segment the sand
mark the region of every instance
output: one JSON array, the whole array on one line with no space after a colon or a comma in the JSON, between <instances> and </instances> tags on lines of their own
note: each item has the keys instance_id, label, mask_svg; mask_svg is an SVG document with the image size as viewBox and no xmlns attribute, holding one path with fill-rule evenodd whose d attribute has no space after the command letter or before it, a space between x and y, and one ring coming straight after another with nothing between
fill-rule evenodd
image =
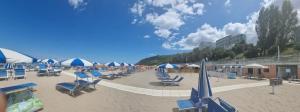
<instances>
[{"instance_id":1,"label":"sand","mask_svg":"<svg viewBox=\"0 0 300 112\"><path fill-rule=\"evenodd\" d=\"M180 84L180 86L166 86L162 85L155 75L157 73L153 70L149 70L151 71L139 72L135 73L128 77L116 78L118 79L111 80L111 82L138 87L151 89L168 90L190 90L192 87L197 88L198 84L198 78L199 74L197 73L170 73L171 77L175 77L177 75L184 77L184 79ZM211 85L212 87L216 87L232 85L237 84L252 83L263 82L261 81L252 80L238 79L226 79L222 78L210 77ZM208 72L208 74L218 74L215 72Z\"/></svg>"},{"instance_id":2,"label":"sand","mask_svg":"<svg viewBox=\"0 0 300 112\"><path fill-rule=\"evenodd\" d=\"M74 97L56 90L54 85L60 82L70 82L74 81L74 78L63 74L60 76L51 76L37 77L36 73L30 71L27 75L27 79L12 80L6 81L0 81L0 87L25 82L34 82L38 84L36 90L37 97L41 99L45 106L42 112L118 112L172 112L174 107L176 109L176 100L181 99L187 99L187 97L156 97L131 93L118 90L101 86L97 86L96 90L83 92L76 97ZM271 86L266 86L250 88L241 89L218 93L214 94L214 97L221 97L238 108L240 112L300 112L300 85L293 85L285 84L276 88L276 94L271 96ZM145 87L155 89L188 89L192 87L196 87L197 80L197 76L193 76L185 75L186 79L179 87L167 87L155 86L149 83L157 81L156 77L153 74L154 71L148 71L144 72L140 72L127 77L123 77L110 82L125 84L132 86ZM248 80L242 79L231 80L225 79L219 79L218 84L215 78L211 78L211 84L215 87L226 85L231 85L243 83L261 82L259 81Z\"/></svg>"}]
</instances>

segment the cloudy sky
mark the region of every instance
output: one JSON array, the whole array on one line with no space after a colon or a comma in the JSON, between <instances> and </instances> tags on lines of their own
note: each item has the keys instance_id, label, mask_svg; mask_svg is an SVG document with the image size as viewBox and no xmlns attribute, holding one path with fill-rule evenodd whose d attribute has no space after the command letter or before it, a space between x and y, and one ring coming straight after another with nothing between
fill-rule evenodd
<instances>
[{"instance_id":1,"label":"cloudy sky","mask_svg":"<svg viewBox=\"0 0 300 112\"><path fill-rule=\"evenodd\" d=\"M103 62L114 61L134 63L145 57L161 54L170 54L190 51L201 43L206 42L213 42L227 35L232 35L242 33L246 34L247 38L247 42L255 43L257 39L255 29L255 24L260 8L267 6L273 3L280 5L283 0L182 0L49 0L45 1L37 0L28 0L24 1L16 0L1 0L0 3L0 43L1 47L21 51L39 58L52 58L63 59L75 57L82 57L92 61ZM300 13L300 0L292 0L294 6Z\"/></svg>"}]
</instances>

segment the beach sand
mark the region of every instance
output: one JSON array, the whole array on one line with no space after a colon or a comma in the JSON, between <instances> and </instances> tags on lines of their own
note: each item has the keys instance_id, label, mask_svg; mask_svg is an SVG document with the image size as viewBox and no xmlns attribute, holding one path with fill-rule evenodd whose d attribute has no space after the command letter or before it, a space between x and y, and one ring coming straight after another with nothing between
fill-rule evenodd
<instances>
[{"instance_id":1,"label":"beach sand","mask_svg":"<svg viewBox=\"0 0 300 112\"><path fill-rule=\"evenodd\" d=\"M74 97L56 90L55 85L61 82L72 82L75 78L63 74L60 76L51 76L37 77L36 73L30 71L27 75L27 79L12 80L6 81L0 81L0 87L25 82L34 82L38 84L36 90L37 97L41 99L44 104L44 108L42 112L118 112L172 112L175 107L176 109L176 100L181 99L186 99L189 97L158 97L136 94L101 86L97 86L97 90L83 92L76 97ZM296 112L300 111L300 85L293 85L285 84L276 88L276 94L271 96L271 86L265 86L241 89L218 93L214 94L214 97L221 97L238 108L240 112ZM140 72L127 77L123 77L110 82L123 83L132 86L143 86L158 89L164 88L169 89L179 89L192 88L190 86L198 86L196 85L191 85L197 82L184 81L182 85L185 87L156 87L148 83L152 81L158 81L152 71L148 71L146 72ZM229 85L238 83L253 82L258 82L256 81L241 79L234 80L220 79L218 84L214 84L214 79L210 79L213 86ZM190 79L197 80L197 76ZM144 81L148 78L148 82Z\"/></svg>"},{"instance_id":2,"label":"beach sand","mask_svg":"<svg viewBox=\"0 0 300 112\"><path fill-rule=\"evenodd\" d=\"M184 78L180 84L180 86L165 86L160 83L160 79L159 81L156 76L156 72L154 70L150 70L148 71L142 72L138 72L127 77L117 78L113 80L110 81L113 82L121 84L128 85L129 85L137 87L152 89L167 90L190 90L192 87L197 88L198 84L198 78L199 74L197 73L171 73L170 75L171 77L175 77L177 75L184 77ZM239 79L229 79L219 78L219 79L215 77L209 77L210 81L212 87L216 87L232 85L237 84L253 83L262 82L262 81L251 80ZM215 72L208 72L208 74L218 74Z\"/></svg>"}]
</instances>

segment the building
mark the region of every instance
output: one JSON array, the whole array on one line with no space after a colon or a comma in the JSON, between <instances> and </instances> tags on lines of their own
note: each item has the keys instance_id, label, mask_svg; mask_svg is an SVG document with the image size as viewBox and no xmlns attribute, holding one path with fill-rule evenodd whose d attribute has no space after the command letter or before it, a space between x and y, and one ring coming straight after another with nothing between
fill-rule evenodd
<instances>
[{"instance_id":1,"label":"building","mask_svg":"<svg viewBox=\"0 0 300 112\"><path fill-rule=\"evenodd\" d=\"M216 41L216 47L219 48L230 49L236 44L242 41L246 41L246 35L244 34L239 34L237 35L229 35Z\"/></svg>"}]
</instances>

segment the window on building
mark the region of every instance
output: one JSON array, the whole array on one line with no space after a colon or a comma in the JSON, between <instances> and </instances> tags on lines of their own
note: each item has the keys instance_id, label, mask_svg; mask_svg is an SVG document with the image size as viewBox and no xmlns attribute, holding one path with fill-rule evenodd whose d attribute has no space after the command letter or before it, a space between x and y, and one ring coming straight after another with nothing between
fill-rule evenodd
<instances>
[{"instance_id":1,"label":"window on building","mask_svg":"<svg viewBox=\"0 0 300 112\"><path fill-rule=\"evenodd\" d=\"M269 69L264 69L264 72L269 72Z\"/></svg>"}]
</instances>

